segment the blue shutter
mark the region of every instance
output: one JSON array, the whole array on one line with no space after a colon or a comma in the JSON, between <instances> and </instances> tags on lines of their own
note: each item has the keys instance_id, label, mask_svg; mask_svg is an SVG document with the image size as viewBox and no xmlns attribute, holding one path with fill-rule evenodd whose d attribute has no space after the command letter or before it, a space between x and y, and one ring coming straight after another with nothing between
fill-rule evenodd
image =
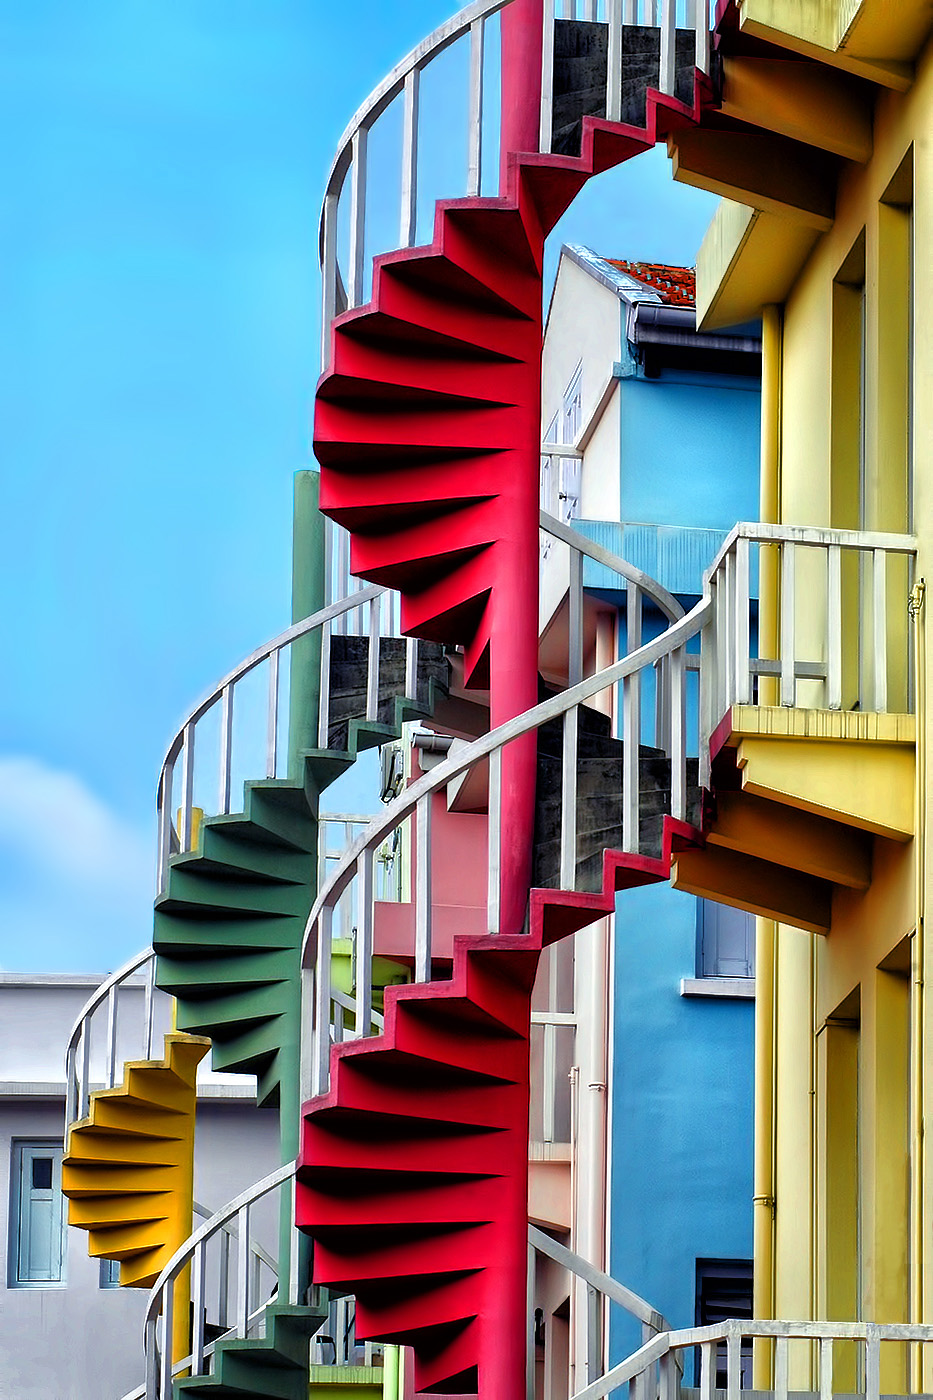
<instances>
[{"instance_id":1,"label":"blue shutter","mask_svg":"<svg viewBox=\"0 0 933 1400\"><path fill-rule=\"evenodd\" d=\"M16 1265L12 1283L29 1285L58 1284L64 1282L64 1246L61 1180L62 1148L51 1144L17 1144L15 1148L14 1177L18 1195L18 1210L14 1218L17 1229L16 1247L10 1251Z\"/></svg>"}]
</instances>

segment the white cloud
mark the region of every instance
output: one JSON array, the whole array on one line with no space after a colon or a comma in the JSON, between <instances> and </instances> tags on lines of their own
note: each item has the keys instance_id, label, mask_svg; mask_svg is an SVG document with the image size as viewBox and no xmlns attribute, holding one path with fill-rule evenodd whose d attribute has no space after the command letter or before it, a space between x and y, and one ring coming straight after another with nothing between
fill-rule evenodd
<instances>
[{"instance_id":1,"label":"white cloud","mask_svg":"<svg viewBox=\"0 0 933 1400\"><path fill-rule=\"evenodd\" d=\"M51 767L32 756L0 755L0 965L28 970L101 971L124 960L150 938L154 872L154 841L114 811L76 774Z\"/></svg>"}]
</instances>

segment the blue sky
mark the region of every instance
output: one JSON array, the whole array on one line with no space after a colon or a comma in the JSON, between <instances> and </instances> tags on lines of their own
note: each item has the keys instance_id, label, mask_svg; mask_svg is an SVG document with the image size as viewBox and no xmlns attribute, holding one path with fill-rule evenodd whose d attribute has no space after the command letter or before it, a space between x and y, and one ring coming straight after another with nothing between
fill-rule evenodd
<instances>
[{"instance_id":1,"label":"blue sky","mask_svg":"<svg viewBox=\"0 0 933 1400\"><path fill-rule=\"evenodd\" d=\"M184 711L245 653L288 623L292 476L306 465L318 351L316 232L322 186L339 135L364 96L403 53L450 13L449 0L360 0L351 8L306 0L0 0L0 177L4 194L0 215L0 576L4 681L0 691L0 968L104 971L149 941L155 785L164 749ZM662 149L590 184L554 235L614 255L691 262L713 208L711 197L673 185ZM335 794L335 807L360 794Z\"/></svg>"}]
</instances>

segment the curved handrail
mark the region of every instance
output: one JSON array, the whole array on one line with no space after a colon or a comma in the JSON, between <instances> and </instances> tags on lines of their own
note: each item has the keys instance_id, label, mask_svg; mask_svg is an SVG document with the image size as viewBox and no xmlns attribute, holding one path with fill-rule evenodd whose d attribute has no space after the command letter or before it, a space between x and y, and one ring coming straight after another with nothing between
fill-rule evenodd
<instances>
[{"instance_id":1,"label":"curved handrail","mask_svg":"<svg viewBox=\"0 0 933 1400\"><path fill-rule=\"evenodd\" d=\"M351 845L318 894L307 921L302 948L302 967L309 968L308 951L311 934L324 907L331 904L345 889L362 854L380 843L400 822L413 813L421 800L431 795L505 745L571 710L664 656L676 652L696 636L710 616L712 605L711 597L706 593L694 607L663 633L613 664L560 693L547 699L456 751L409 786L384 809Z\"/></svg>"},{"instance_id":2,"label":"curved handrail","mask_svg":"<svg viewBox=\"0 0 933 1400\"><path fill-rule=\"evenodd\" d=\"M154 996L154 951L147 947L102 981L80 1011L71 1029L65 1052L65 1128L84 1117L88 1110L90 1098L90 1079L91 1023L96 1012L106 1003L108 1011L108 1036L105 1087L111 1088L115 1084L118 1022L118 992L140 968L147 967L145 987L145 1007L141 1051L146 1058L152 1051ZM79 1070L79 1048L84 1046Z\"/></svg>"},{"instance_id":3,"label":"curved handrail","mask_svg":"<svg viewBox=\"0 0 933 1400\"><path fill-rule=\"evenodd\" d=\"M250 1255L265 1264L270 1256L257 1252L250 1238L250 1210L258 1202L295 1176L297 1161L293 1160L278 1168L247 1188L208 1219L178 1248L159 1275L149 1294L143 1326L143 1333L147 1375L145 1393L149 1400L168 1400L173 1392L172 1378L179 1369L198 1375L211 1348L205 1344L204 1294L206 1273L205 1247L211 1239L224 1232L230 1235L230 1221L238 1219L237 1247L239 1283L237 1293L237 1323L225 1335L247 1336L250 1328L282 1288L281 1260L271 1266L276 1276L276 1288L256 1307L250 1308ZM190 1355L180 1360L173 1359L171 1344L176 1284L189 1266L191 1271L193 1332ZM297 1300L297 1249L293 1241L289 1263L288 1292L290 1301ZM158 1354L157 1336L160 1315L163 1323L163 1353Z\"/></svg>"},{"instance_id":4,"label":"curved handrail","mask_svg":"<svg viewBox=\"0 0 933 1400\"><path fill-rule=\"evenodd\" d=\"M225 689L236 684L275 652L342 615L363 606L388 591L383 587L378 585L367 585L349 597L335 601L291 626L253 651L220 681L190 711L176 733L168 748L162 767L162 776L169 766L174 764L182 750L185 730L200 719L222 698Z\"/></svg>"},{"instance_id":5,"label":"curved handrail","mask_svg":"<svg viewBox=\"0 0 933 1400\"><path fill-rule=\"evenodd\" d=\"M158 1316L158 1297L169 1283L174 1282L177 1277L190 1262L196 1248L232 1220L245 1207L251 1205L292 1177L297 1169L297 1158L278 1168L246 1189L209 1218L182 1244L164 1267L150 1291L145 1319L148 1324Z\"/></svg>"},{"instance_id":6,"label":"curved handrail","mask_svg":"<svg viewBox=\"0 0 933 1400\"><path fill-rule=\"evenodd\" d=\"M672 623L685 615L685 610L676 597L648 574L580 533L542 509L539 516L540 527L553 537L561 541L573 549L618 574L639 589L654 601L663 615Z\"/></svg>"},{"instance_id":7,"label":"curved handrail","mask_svg":"<svg viewBox=\"0 0 933 1400\"><path fill-rule=\"evenodd\" d=\"M468 31L474 22L490 17L510 4L512 0L473 0L467 6L439 26L412 49L371 92L354 114L340 138L325 184L325 198L338 196L352 159L352 145L357 132L369 129L403 90L410 74L420 70ZM325 209L322 208L319 230L319 249L322 266L325 258Z\"/></svg>"}]
</instances>

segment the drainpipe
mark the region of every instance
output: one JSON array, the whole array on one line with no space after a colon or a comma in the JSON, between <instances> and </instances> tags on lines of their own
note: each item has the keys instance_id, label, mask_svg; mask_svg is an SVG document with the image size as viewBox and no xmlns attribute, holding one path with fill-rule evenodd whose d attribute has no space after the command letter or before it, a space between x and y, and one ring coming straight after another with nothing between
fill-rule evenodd
<instances>
[{"instance_id":1,"label":"drainpipe","mask_svg":"<svg viewBox=\"0 0 933 1400\"><path fill-rule=\"evenodd\" d=\"M755 1038L755 1121L753 1218L754 1257L754 1316L765 1319L774 1317L775 1295L775 1215L774 1126L776 1057L775 1052L776 1018L775 1014L777 934L775 921L757 918ZM783 376L783 308L773 304L763 309L762 326L761 462L760 473L760 519L767 523L779 523L781 512L781 459ZM778 551L761 548L760 553L759 655L770 658L777 658L778 628ZM771 1388L771 1345L765 1341L754 1345L754 1387ZM761 679L762 703L773 703L777 698L775 681Z\"/></svg>"},{"instance_id":2,"label":"drainpipe","mask_svg":"<svg viewBox=\"0 0 933 1400\"><path fill-rule=\"evenodd\" d=\"M915 755L915 926L912 942L912 977L913 987L911 1029L911 1125L910 1171L911 1177L910 1265L910 1315L912 1323L922 1322L924 1315L924 1220L923 1191L925 1179L923 1125L924 1097L924 915L925 911L926 775L925 708L926 678L925 633L923 611L925 583L921 577L911 592L909 606L914 636L916 742ZM924 1387L923 1347L915 1346L911 1348L912 1389L919 1392Z\"/></svg>"}]
</instances>

